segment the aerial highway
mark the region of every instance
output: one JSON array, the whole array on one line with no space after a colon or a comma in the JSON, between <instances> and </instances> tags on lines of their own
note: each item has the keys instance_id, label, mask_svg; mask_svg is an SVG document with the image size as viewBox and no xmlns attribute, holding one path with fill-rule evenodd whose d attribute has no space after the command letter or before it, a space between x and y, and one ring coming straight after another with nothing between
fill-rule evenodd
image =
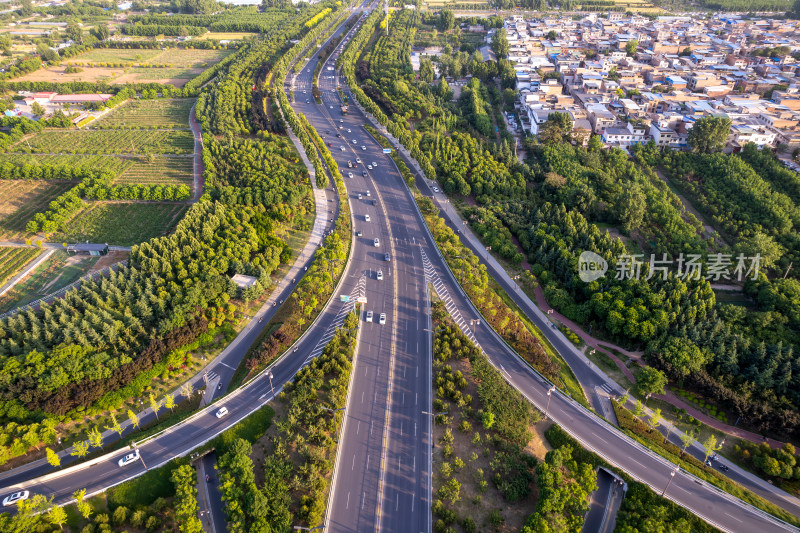
<instances>
[{"instance_id":1,"label":"aerial highway","mask_svg":"<svg viewBox=\"0 0 800 533\"><path fill-rule=\"evenodd\" d=\"M366 297L352 379L325 526L328 531L430 531L430 504L430 377L431 337L426 288L429 282L446 301L455 321L479 344L508 381L538 407L585 445L621 470L661 491L669 486L666 496L725 531L797 531L680 470L673 477L674 465L650 452L557 390L548 396L551 385L515 355L484 321L471 329L466 324L478 314L441 258L394 163L362 127L366 120L355 105L342 117L336 84L338 75L324 67L321 76L322 104L316 104L311 93L311 78L318 55L314 55L292 84L296 110L303 113L326 140L345 177L356 233L349 263L336 294L351 296L349 304L334 298L300 342L266 372L185 421L139 445L142 460L120 468L116 462L125 452L110 454L78 466L0 489L3 496L16 487L55 497L56 504L71 501L73 491L85 488L89 494L99 492L190 452L270 401L304 364L319 353L357 297ZM229 413L218 419L214 413L223 405ZM358 158L362 161L354 170L346 165ZM366 322L366 311L372 311L372 322ZM380 324L380 315L385 314L385 324Z\"/></svg>"}]
</instances>

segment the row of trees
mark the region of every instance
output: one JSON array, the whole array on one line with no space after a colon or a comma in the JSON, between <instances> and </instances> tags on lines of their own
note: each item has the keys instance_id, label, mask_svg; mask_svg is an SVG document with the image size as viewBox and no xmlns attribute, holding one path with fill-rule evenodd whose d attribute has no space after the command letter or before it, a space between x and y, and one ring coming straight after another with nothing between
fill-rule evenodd
<instances>
[{"instance_id":1,"label":"row of trees","mask_svg":"<svg viewBox=\"0 0 800 533\"><path fill-rule=\"evenodd\" d=\"M334 428L341 427L341 413L331 415L331 411L344 407L349 383L358 319L356 313L351 313L320 355L299 371L293 380L285 385L279 399L286 404L287 414L274 422L278 432L271 439L270 448L264 460L264 484L260 487L256 484L250 444L243 440L237 441L219 461L220 487L228 515L228 529L233 533L270 529L284 531L299 521L313 527L321 522L325 509L325 501L336 448Z\"/></svg>"}]
</instances>

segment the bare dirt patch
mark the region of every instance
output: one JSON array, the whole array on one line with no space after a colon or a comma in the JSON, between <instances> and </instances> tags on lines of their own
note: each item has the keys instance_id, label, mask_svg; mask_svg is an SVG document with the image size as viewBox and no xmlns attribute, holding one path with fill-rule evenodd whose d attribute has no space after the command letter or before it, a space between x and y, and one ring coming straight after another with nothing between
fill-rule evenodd
<instances>
[{"instance_id":1,"label":"bare dirt patch","mask_svg":"<svg viewBox=\"0 0 800 533\"><path fill-rule=\"evenodd\" d=\"M69 74L65 73L66 66L50 66L24 75L11 81L50 82L54 81L59 82L66 82L81 81L90 82L105 81L115 83L124 83L116 80L116 78L124 73L126 69L118 68L90 67L82 67L82 72Z\"/></svg>"}]
</instances>

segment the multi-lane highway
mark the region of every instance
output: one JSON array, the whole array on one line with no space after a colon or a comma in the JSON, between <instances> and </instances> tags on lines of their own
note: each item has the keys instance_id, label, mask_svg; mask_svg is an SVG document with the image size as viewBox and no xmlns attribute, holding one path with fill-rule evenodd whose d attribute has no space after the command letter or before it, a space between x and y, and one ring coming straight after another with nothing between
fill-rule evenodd
<instances>
[{"instance_id":1,"label":"multi-lane highway","mask_svg":"<svg viewBox=\"0 0 800 533\"><path fill-rule=\"evenodd\" d=\"M446 300L455 319L465 330L468 320L480 316L460 289L438 253L410 195L391 159L363 128L364 118L354 105L346 116L341 116L336 74L323 67L320 82L323 104L315 104L311 92L311 77L317 58L315 54L294 82L295 109L305 114L330 147L345 177L356 233L349 263L337 294L366 297L365 311L373 311L373 322L368 324L362 314L361 331L325 527L330 531L429 531L431 527L429 490L430 456L429 416L423 413L430 410L430 336L426 289L429 281ZM316 356L350 306L335 299L296 347L271 368L272 380L265 374L174 428L140 445L143 461L120 468L116 462L122 451L52 475L15 485L37 493L55 497L56 504L69 501L74 490L85 488L92 494L144 472L144 463L151 469L202 444L269 401L309 358ZM614 465L660 491L665 487L675 466L642 447L558 391L549 403L549 416L587 446ZM724 530L772 532L795 530L680 471L672 480L667 496ZM538 407L544 410L549 384L521 361L483 321L474 328L474 338L509 382ZM213 414L220 405L228 407L229 414L219 420ZM358 158L362 161L355 169L347 166ZM376 323L383 312L387 323Z\"/></svg>"}]
</instances>

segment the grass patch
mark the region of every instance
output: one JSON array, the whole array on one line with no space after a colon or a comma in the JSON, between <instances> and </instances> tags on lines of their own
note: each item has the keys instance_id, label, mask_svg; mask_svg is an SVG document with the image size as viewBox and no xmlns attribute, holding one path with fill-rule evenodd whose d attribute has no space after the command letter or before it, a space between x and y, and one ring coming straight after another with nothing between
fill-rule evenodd
<instances>
[{"instance_id":1,"label":"grass patch","mask_svg":"<svg viewBox=\"0 0 800 533\"><path fill-rule=\"evenodd\" d=\"M87 256L70 256L64 251L58 250L49 259L39 266L28 276L0 298L0 312L4 312L26 304L44 296L51 294L75 281L90 271L99 258Z\"/></svg>"},{"instance_id":2,"label":"grass patch","mask_svg":"<svg viewBox=\"0 0 800 533\"><path fill-rule=\"evenodd\" d=\"M170 185L186 185L191 187L193 183L193 160L189 158L166 157L154 156L150 162L144 158L140 160L136 159L114 180L114 184Z\"/></svg>"},{"instance_id":3,"label":"grass patch","mask_svg":"<svg viewBox=\"0 0 800 533\"><path fill-rule=\"evenodd\" d=\"M18 272L35 258L40 255L41 250L37 248L24 248L4 247L0 249L0 285L4 284Z\"/></svg>"},{"instance_id":4,"label":"grass patch","mask_svg":"<svg viewBox=\"0 0 800 533\"><path fill-rule=\"evenodd\" d=\"M79 55L72 58L68 63L78 62L101 63L106 63L110 62L117 63L126 63L147 62L161 54L161 50L157 49L128 49L106 48L97 48Z\"/></svg>"},{"instance_id":5,"label":"grass patch","mask_svg":"<svg viewBox=\"0 0 800 533\"><path fill-rule=\"evenodd\" d=\"M51 237L58 242L79 242L87 240L91 242L128 246L170 233L181 219L188 208L186 204L146 203L103 203L95 202L86 206L60 231Z\"/></svg>"},{"instance_id":6,"label":"grass patch","mask_svg":"<svg viewBox=\"0 0 800 533\"><path fill-rule=\"evenodd\" d=\"M1 239L20 239L30 235L26 230L26 224L37 213L46 211L50 202L66 191L74 187L77 183L69 181L0 180L0 234Z\"/></svg>"},{"instance_id":7,"label":"grass patch","mask_svg":"<svg viewBox=\"0 0 800 533\"><path fill-rule=\"evenodd\" d=\"M189 127L189 117L190 111L196 100L192 98L175 98L171 99L137 100L130 100L102 117L93 124L93 128L103 129L130 128L153 129L157 128L170 129L180 128L185 129Z\"/></svg>"},{"instance_id":8,"label":"grass patch","mask_svg":"<svg viewBox=\"0 0 800 533\"><path fill-rule=\"evenodd\" d=\"M167 131L91 130L45 130L15 145L15 150L26 153L63 154L144 154L148 153L167 154L191 154L194 149L194 137L190 131Z\"/></svg>"}]
</instances>

